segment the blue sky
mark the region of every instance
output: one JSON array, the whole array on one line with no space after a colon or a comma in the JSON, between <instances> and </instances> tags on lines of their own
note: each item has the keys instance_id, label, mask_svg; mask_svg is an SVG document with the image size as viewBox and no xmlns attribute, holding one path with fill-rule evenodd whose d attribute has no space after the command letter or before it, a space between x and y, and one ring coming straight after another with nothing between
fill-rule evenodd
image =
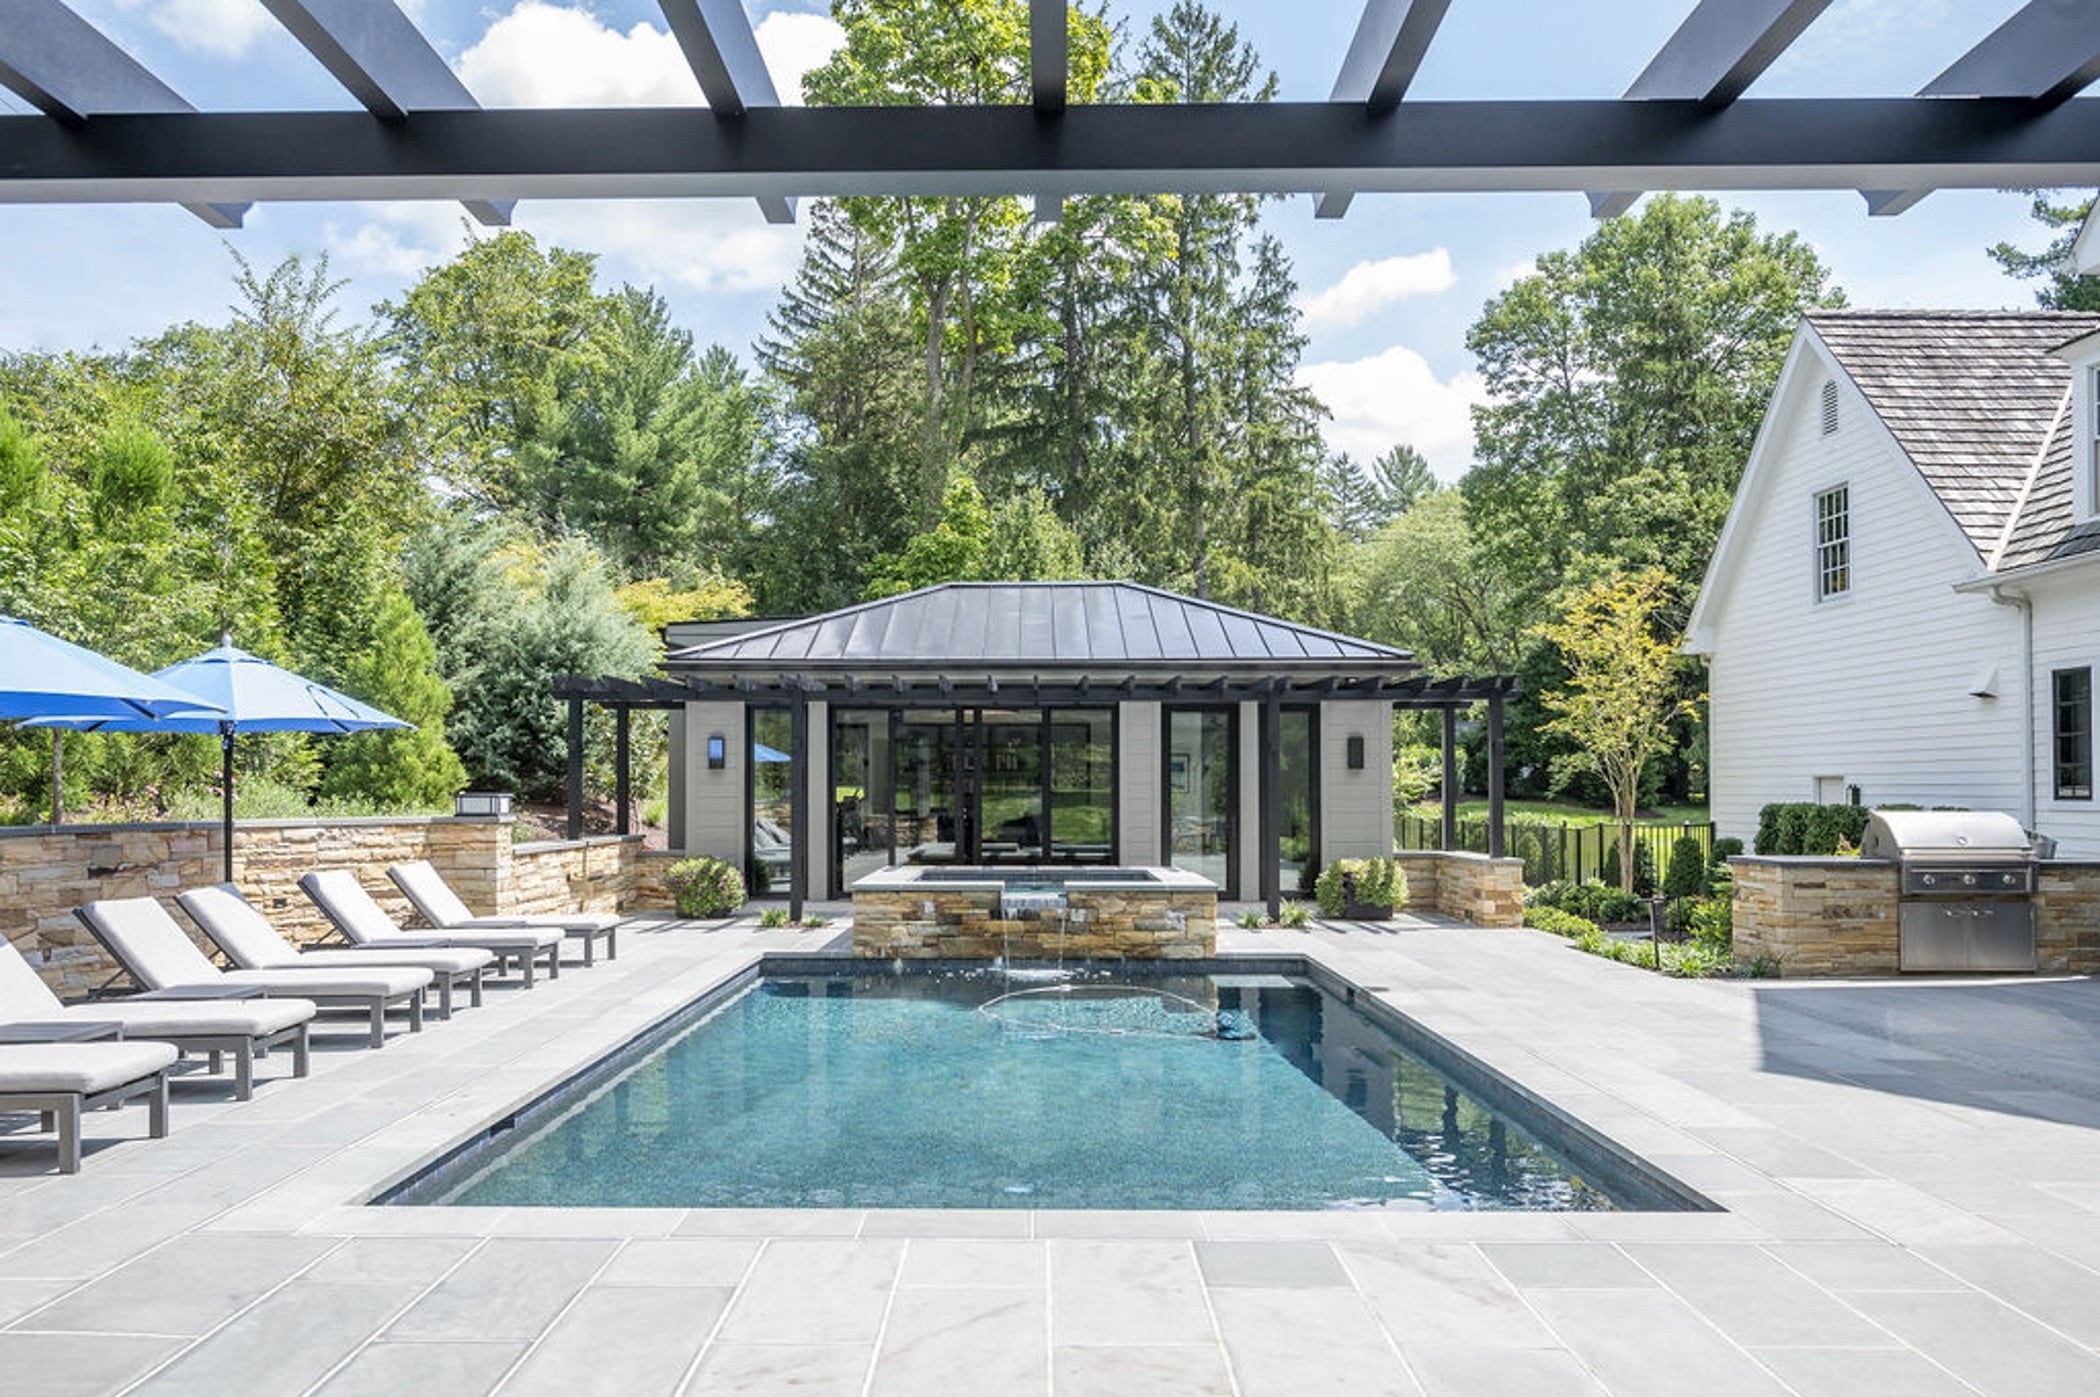
<instances>
[{"instance_id":1,"label":"blue sky","mask_svg":"<svg viewBox=\"0 0 2100 1397\"><path fill-rule=\"evenodd\" d=\"M1307 198L1276 202L1265 217L1296 262L1309 338L1304 377L1333 408L1329 444L1365 457L1400 439L1415 442L1447 477L1468 463L1466 408L1480 392L1463 336L1482 305L1542 251L1572 246L1594 228L1578 195L1388 195L1360 197L1345 221L1316 222ZM0 349L109 349L183 319L222 320L230 294L228 246L265 267L291 252L328 255L355 312L397 292L466 237L457 205L259 205L242 231L222 235L174 207L0 207ZM406 6L486 105L591 105L699 100L653 0L410 0ZM540 237L599 254L604 279L655 284L697 339L746 351L796 259L799 233L768 227L745 201L521 204L515 224ZM2006 193L1941 191L1898 219L1870 219L1853 193L1722 195L1770 228L1793 228L1814 244L1857 306L2031 306L2032 287L2004 278L1983 250L2000 239L2039 243L2023 199ZM1624 88L1692 6L1692 0L1455 0L1412 92L1419 97L1612 97ZM201 109L348 108L352 102L254 0L68 0ZM1752 91L1757 95L1895 95L1915 90L2015 10L2020 0L1837 0ZM1214 0L1278 74L1283 99L1324 100L1359 14L1348 0ZM784 89L836 41L823 5L805 0L747 0ZM1112 9L1134 37L1167 0L1119 0ZM0 91L0 111L28 110Z\"/></svg>"}]
</instances>

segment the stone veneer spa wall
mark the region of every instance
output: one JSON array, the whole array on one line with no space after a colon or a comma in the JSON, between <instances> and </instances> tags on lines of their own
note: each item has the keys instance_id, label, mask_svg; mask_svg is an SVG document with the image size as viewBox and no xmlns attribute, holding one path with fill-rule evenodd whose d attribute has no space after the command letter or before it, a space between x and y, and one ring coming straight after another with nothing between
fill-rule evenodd
<instances>
[{"instance_id":1,"label":"stone veneer spa wall","mask_svg":"<svg viewBox=\"0 0 2100 1397\"><path fill-rule=\"evenodd\" d=\"M1092 876L1065 886L1065 910L1013 906L1008 876L1019 871L986 872L981 879L921 880L922 867L881 870L855 883L853 890L853 948L855 956L885 959L1203 959L1216 955L1217 888L1199 877L1169 867L1132 870L1128 880ZM1059 881L1059 871L1044 870L1043 882Z\"/></svg>"}]
</instances>

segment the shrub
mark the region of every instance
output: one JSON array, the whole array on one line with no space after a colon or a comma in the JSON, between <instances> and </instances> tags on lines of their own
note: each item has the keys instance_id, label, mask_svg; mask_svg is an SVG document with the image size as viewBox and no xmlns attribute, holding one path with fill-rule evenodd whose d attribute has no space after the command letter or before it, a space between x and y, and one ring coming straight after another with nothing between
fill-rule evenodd
<instances>
[{"instance_id":1,"label":"shrub","mask_svg":"<svg viewBox=\"0 0 2100 1397\"><path fill-rule=\"evenodd\" d=\"M1352 892L1355 903L1364 905L1398 907L1404 904L1407 894L1407 879L1397 860L1387 859L1343 859L1332 862L1322 871L1315 883L1315 895L1322 914L1328 917L1339 917L1345 914Z\"/></svg>"},{"instance_id":2,"label":"shrub","mask_svg":"<svg viewBox=\"0 0 2100 1397\"><path fill-rule=\"evenodd\" d=\"M690 858L674 862L666 872L666 884L679 914L690 918L722 916L737 910L745 902L745 887L742 877L733 866L719 859L707 858Z\"/></svg>"},{"instance_id":3,"label":"shrub","mask_svg":"<svg viewBox=\"0 0 2100 1397\"><path fill-rule=\"evenodd\" d=\"M1572 913L1550 906L1543 905L1526 908L1523 925L1572 939L1591 933L1599 933L1600 929L1594 923Z\"/></svg>"},{"instance_id":4,"label":"shrub","mask_svg":"<svg viewBox=\"0 0 2100 1397\"><path fill-rule=\"evenodd\" d=\"M779 907L770 907L761 912L757 924L762 928L778 928L786 926L789 920L786 909Z\"/></svg>"},{"instance_id":5,"label":"shrub","mask_svg":"<svg viewBox=\"0 0 2100 1397\"><path fill-rule=\"evenodd\" d=\"M1732 896L1719 896L1698 900L1690 904L1691 910L1687 929L1694 940L1720 951L1732 951Z\"/></svg>"},{"instance_id":6,"label":"shrub","mask_svg":"<svg viewBox=\"0 0 2100 1397\"><path fill-rule=\"evenodd\" d=\"M805 928L817 929L830 925L830 919L820 915L811 915L804 918L802 924Z\"/></svg>"},{"instance_id":7,"label":"shrub","mask_svg":"<svg viewBox=\"0 0 2100 1397\"><path fill-rule=\"evenodd\" d=\"M1725 869L1729 858L1741 855L1745 852L1744 842L1738 838L1729 837L1714 840L1711 858L1712 866L1716 869Z\"/></svg>"},{"instance_id":8,"label":"shrub","mask_svg":"<svg viewBox=\"0 0 2100 1397\"><path fill-rule=\"evenodd\" d=\"M1292 929L1306 929L1311 923L1311 914L1306 904L1302 902L1289 902L1283 907L1280 919L1281 926Z\"/></svg>"},{"instance_id":9,"label":"shrub","mask_svg":"<svg viewBox=\"0 0 2100 1397\"><path fill-rule=\"evenodd\" d=\"M1673 898L1702 897L1708 892L1709 883L1707 855L1696 835L1683 834L1673 843L1662 890L1664 894Z\"/></svg>"},{"instance_id":10,"label":"shrub","mask_svg":"<svg viewBox=\"0 0 2100 1397\"><path fill-rule=\"evenodd\" d=\"M1584 919L1598 923L1624 923L1641 919L1642 913L1638 900L1614 885L1591 882L1564 886L1564 890L1555 905Z\"/></svg>"},{"instance_id":11,"label":"shrub","mask_svg":"<svg viewBox=\"0 0 2100 1397\"><path fill-rule=\"evenodd\" d=\"M772 884L771 870L763 861L754 856L747 861L746 879L750 897L763 897L771 892Z\"/></svg>"},{"instance_id":12,"label":"shrub","mask_svg":"<svg viewBox=\"0 0 2100 1397\"><path fill-rule=\"evenodd\" d=\"M1258 929L1267 925L1267 919L1265 913L1251 910L1240 914L1237 920L1237 925L1244 929Z\"/></svg>"},{"instance_id":13,"label":"shrub","mask_svg":"<svg viewBox=\"0 0 2100 1397\"><path fill-rule=\"evenodd\" d=\"M1637 839L1634 843L1634 866L1633 891L1636 896L1651 895L1655 889L1655 874L1653 857L1646 844ZM1602 880L1607 886L1620 887L1622 868L1616 830L1606 827L1606 853L1602 871Z\"/></svg>"},{"instance_id":14,"label":"shrub","mask_svg":"<svg viewBox=\"0 0 2100 1397\"><path fill-rule=\"evenodd\" d=\"M1870 813L1855 805L1819 805L1811 803L1775 803L1762 807L1756 849L1759 854L1828 856L1859 843Z\"/></svg>"}]
</instances>

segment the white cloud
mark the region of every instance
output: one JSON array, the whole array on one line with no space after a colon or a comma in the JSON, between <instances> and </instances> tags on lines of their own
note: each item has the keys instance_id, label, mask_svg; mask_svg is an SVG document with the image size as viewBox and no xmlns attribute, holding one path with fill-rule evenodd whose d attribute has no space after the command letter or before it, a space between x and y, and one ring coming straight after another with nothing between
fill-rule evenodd
<instances>
[{"instance_id":1,"label":"white cloud","mask_svg":"<svg viewBox=\"0 0 2100 1397\"><path fill-rule=\"evenodd\" d=\"M1441 479L1452 480L1472 462L1471 406L1485 399L1484 381L1476 371L1464 371L1440 381L1423 356L1406 346L1396 345L1365 359L1308 364L1301 367L1298 377L1333 413L1324 433L1328 446L1368 463L1396 444L1408 444L1423 452Z\"/></svg>"},{"instance_id":2,"label":"white cloud","mask_svg":"<svg viewBox=\"0 0 2100 1397\"><path fill-rule=\"evenodd\" d=\"M789 278L800 258L801 228L766 225L755 202L743 198L646 201L530 201L519 206L515 222L545 239L602 255L607 280L676 285L707 292L741 292L776 288Z\"/></svg>"},{"instance_id":3,"label":"white cloud","mask_svg":"<svg viewBox=\"0 0 2100 1397\"><path fill-rule=\"evenodd\" d=\"M1493 279L1497 293L1506 292L1519 281L1536 274L1538 270L1536 260L1526 259L1498 269L1494 273Z\"/></svg>"},{"instance_id":4,"label":"white cloud","mask_svg":"<svg viewBox=\"0 0 2100 1397\"><path fill-rule=\"evenodd\" d=\"M457 68L464 83L486 107L512 107L662 105L703 105L702 95L681 51L669 32L641 21L623 33L607 26L586 10L526 0L492 24L483 37L461 55ZM803 74L826 61L843 41L842 29L825 15L776 12L757 24L756 37L783 102L799 104Z\"/></svg>"},{"instance_id":5,"label":"white cloud","mask_svg":"<svg viewBox=\"0 0 2100 1397\"><path fill-rule=\"evenodd\" d=\"M119 0L123 9L130 10L146 4L150 23L185 50L226 58L242 58L258 37L277 28L277 23L258 0Z\"/></svg>"},{"instance_id":6,"label":"white cloud","mask_svg":"<svg viewBox=\"0 0 2100 1397\"><path fill-rule=\"evenodd\" d=\"M404 202L360 206L366 221L348 228L331 220L325 227L324 236L329 255L345 271L373 273L403 279L412 278L456 254L467 237L480 235L459 204L447 202Z\"/></svg>"},{"instance_id":7,"label":"white cloud","mask_svg":"<svg viewBox=\"0 0 2100 1397\"><path fill-rule=\"evenodd\" d=\"M1299 301L1306 327L1354 325L1379 309L1406 298L1443 292L1457 282L1448 250L1440 247L1424 253L1356 263L1334 285Z\"/></svg>"}]
</instances>

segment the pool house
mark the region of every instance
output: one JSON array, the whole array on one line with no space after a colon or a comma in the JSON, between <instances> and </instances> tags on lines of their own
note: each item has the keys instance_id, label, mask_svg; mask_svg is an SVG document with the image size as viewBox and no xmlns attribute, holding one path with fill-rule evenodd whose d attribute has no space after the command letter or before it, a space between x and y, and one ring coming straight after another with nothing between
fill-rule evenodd
<instances>
[{"instance_id":1,"label":"pool house","mask_svg":"<svg viewBox=\"0 0 2100 1397\"><path fill-rule=\"evenodd\" d=\"M821 615L785 621L692 623L667 627L660 680L568 679L571 822L580 830L583 711L588 702L613 708L621 733L632 708L670 709L670 838L673 849L734 861L791 903L846 896L856 881L880 870L911 865L1175 867L1215 883L1222 898L1278 904L1331 859L1389 854L1393 844L1393 709L1441 709L1446 773L1455 773L1457 715L1478 702L1487 708L1490 802L1500 805L1502 708L1514 681L1427 678L1407 651L1128 582L949 583ZM624 740L615 780L627 783Z\"/></svg>"}]
</instances>

